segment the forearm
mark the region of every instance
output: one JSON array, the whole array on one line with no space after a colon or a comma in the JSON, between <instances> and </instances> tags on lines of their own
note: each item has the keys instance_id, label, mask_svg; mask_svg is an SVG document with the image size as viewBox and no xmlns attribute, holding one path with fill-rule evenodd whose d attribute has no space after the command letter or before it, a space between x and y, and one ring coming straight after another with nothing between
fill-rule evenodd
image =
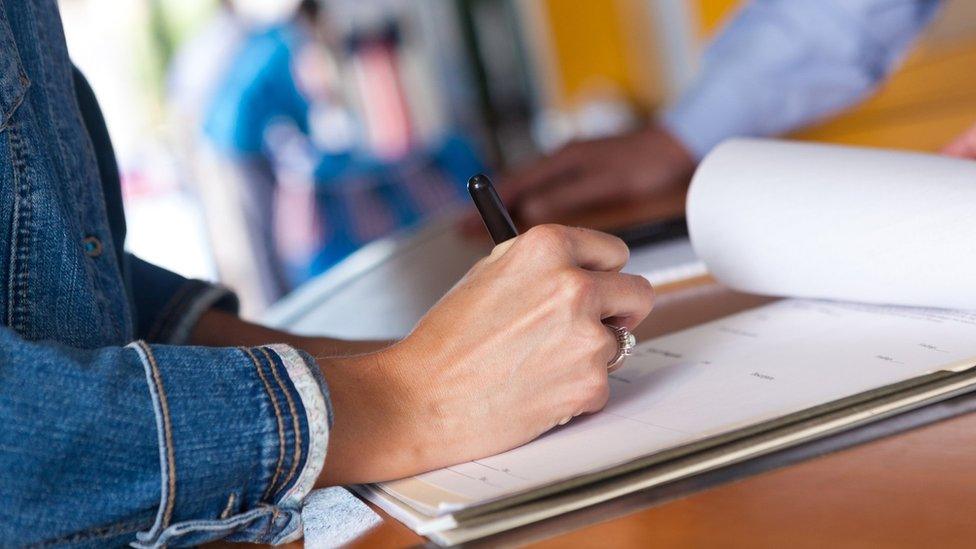
<instances>
[{"instance_id":1,"label":"forearm","mask_svg":"<svg viewBox=\"0 0 976 549\"><path fill-rule=\"evenodd\" d=\"M263 345L271 343L284 343L305 351L316 358L356 355L376 351L389 346L392 342L388 341L368 340L359 341L345 340L323 337L312 337L296 335L245 321L234 315L218 310L209 310L202 315L190 335L189 344L216 347L245 346Z\"/></svg>"},{"instance_id":2,"label":"forearm","mask_svg":"<svg viewBox=\"0 0 976 549\"><path fill-rule=\"evenodd\" d=\"M417 390L409 384L404 361L397 358L400 353L380 351L391 346L390 341L348 341L329 338L300 336L254 324L222 311L212 310L203 314L191 334L191 344L217 347L265 345L271 343L283 343L305 351L314 358L325 380L334 414L334 424L330 430L325 465L315 485L326 486L387 480L425 470L429 456L425 456L418 427L425 423L405 403L411 400L409 394Z\"/></svg>"}]
</instances>

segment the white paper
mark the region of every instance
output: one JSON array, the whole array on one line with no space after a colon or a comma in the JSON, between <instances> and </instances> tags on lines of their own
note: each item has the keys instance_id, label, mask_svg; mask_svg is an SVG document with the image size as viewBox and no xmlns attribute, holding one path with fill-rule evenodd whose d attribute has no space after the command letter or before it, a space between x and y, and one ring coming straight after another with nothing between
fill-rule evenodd
<instances>
[{"instance_id":1,"label":"white paper","mask_svg":"<svg viewBox=\"0 0 976 549\"><path fill-rule=\"evenodd\" d=\"M716 278L734 289L761 294L976 310L976 162L924 154L768 140L741 139L724 142L705 158L695 175L690 189L687 210L690 233L696 252Z\"/></svg>"},{"instance_id":2,"label":"white paper","mask_svg":"<svg viewBox=\"0 0 976 549\"><path fill-rule=\"evenodd\" d=\"M611 395L607 407L600 413L578 419L528 444L501 454L378 486L424 515L435 516L616 465L647 455L941 369L970 365L976 354L976 313L961 313L942 310L875 306L808 300L784 300L642 343L623 368L611 375Z\"/></svg>"},{"instance_id":3,"label":"white paper","mask_svg":"<svg viewBox=\"0 0 976 549\"><path fill-rule=\"evenodd\" d=\"M658 286L707 274L705 264L698 259L688 238L682 237L645 246L631 249L629 261L621 272L640 275L649 280L653 285Z\"/></svg>"}]
</instances>

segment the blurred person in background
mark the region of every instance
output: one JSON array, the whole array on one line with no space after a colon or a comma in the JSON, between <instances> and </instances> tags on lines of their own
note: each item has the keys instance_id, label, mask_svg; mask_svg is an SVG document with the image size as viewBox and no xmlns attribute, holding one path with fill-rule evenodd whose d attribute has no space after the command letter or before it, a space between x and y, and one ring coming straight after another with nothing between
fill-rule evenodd
<instances>
[{"instance_id":1,"label":"blurred person in background","mask_svg":"<svg viewBox=\"0 0 976 549\"><path fill-rule=\"evenodd\" d=\"M221 279L240 293L245 314L253 317L299 283L330 268L364 244L402 228L412 226L463 200L466 178L485 169L477 152L463 135L449 131L429 144L412 141L404 91L398 79L396 22L391 21L377 36L368 31L353 33L343 51L318 1L302 0L288 20L253 32L230 61L204 119L204 132L214 159L199 176ZM369 90L359 89L367 117L352 110L340 78L344 61L353 67L357 85L368 85Z\"/></svg>"},{"instance_id":2,"label":"blurred person in background","mask_svg":"<svg viewBox=\"0 0 976 549\"><path fill-rule=\"evenodd\" d=\"M340 59L333 44L311 43L299 53L296 71L299 87L309 102L309 132L302 132L290 124L274 124L266 141L281 182L275 236L292 281L299 283L325 271L368 242L427 220L465 200L467 178L486 169L476 149L464 135L448 127L422 140L412 133L405 89L399 79L389 77L400 73L398 21L390 19L377 31L369 27L348 33ZM352 91L339 78L344 66L354 76ZM313 205L313 219L303 219L295 213L308 207L302 201ZM346 95L360 91L358 109ZM296 247L295 241L307 241Z\"/></svg>"},{"instance_id":3,"label":"blurred person in background","mask_svg":"<svg viewBox=\"0 0 976 549\"><path fill-rule=\"evenodd\" d=\"M236 10L233 0L219 0L211 17L202 25L202 29L180 47L170 64L167 82L167 94L169 106L177 117L182 128L194 132L200 128L207 109L213 101L217 86L222 81L227 69L250 33L249 21Z\"/></svg>"},{"instance_id":4,"label":"blurred person in background","mask_svg":"<svg viewBox=\"0 0 976 549\"><path fill-rule=\"evenodd\" d=\"M206 180L199 184L217 187L220 193L208 193L202 197L214 240L213 245L221 279L241 293L247 313L257 313L289 291L290 284L281 263L273 234L273 206L275 202L276 176L265 142L266 132L273 123L288 123L304 133L308 132L309 103L299 88L294 71L296 56L321 28L319 3L314 0L301 0L291 17L279 23L251 32L228 62L203 118L204 135L210 146Z\"/></svg>"},{"instance_id":5,"label":"blurred person in background","mask_svg":"<svg viewBox=\"0 0 976 549\"><path fill-rule=\"evenodd\" d=\"M180 277L125 253L126 228L118 167L101 111L90 86L69 59L57 4L52 0L0 2L0 248L3 252L0 295L0 546L156 547L194 545L217 539L279 544L302 536L301 503L313 487L391 480L486 456L519 446L575 416L601 409L608 397L608 363L618 352L617 338L601 321L633 329L650 312L654 294L645 278L619 273L629 254L620 239L593 231L557 226L538 227L493 249L400 342L352 341L297 336L250 324L235 316L236 299L226 288Z\"/></svg>"},{"instance_id":6,"label":"blurred person in background","mask_svg":"<svg viewBox=\"0 0 976 549\"><path fill-rule=\"evenodd\" d=\"M218 176L211 163L212 156L207 154L208 146L203 134L203 121L229 66L251 31L251 23L237 8L232 0L219 0L213 12L197 32L179 47L169 65L166 83L166 96L174 153L181 160L182 178L204 208L203 222L205 247L215 257L217 251L245 249L242 223L236 222L235 205L227 199L232 196L234 187ZM208 273L222 279L233 279L226 256L220 256L224 260L210 264L217 272ZM239 230L236 234L226 234L228 223ZM225 220L222 230L215 220Z\"/></svg>"},{"instance_id":7,"label":"blurred person in background","mask_svg":"<svg viewBox=\"0 0 976 549\"><path fill-rule=\"evenodd\" d=\"M734 136L772 136L784 134L835 113L865 98L895 69L913 40L934 16L940 0L832 0L809 2L789 0L754 0L741 10L705 51L702 69L688 90L653 125L633 133L603 139L571 143L560 150L508 174L503 192L523 221L529 225L563 218L594 207L683 194L698 162L719 142Z\"/></svg>"}]
</instances>

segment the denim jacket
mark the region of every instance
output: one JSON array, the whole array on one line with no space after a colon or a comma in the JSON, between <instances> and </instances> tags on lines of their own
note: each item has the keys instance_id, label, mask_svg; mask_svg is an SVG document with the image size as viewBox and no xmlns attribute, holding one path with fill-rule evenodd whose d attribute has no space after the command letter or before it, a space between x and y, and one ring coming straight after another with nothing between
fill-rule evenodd
<instances>
[{"instance_id":1,"label":"denim jacket","mask_svg":"<svg viewBox=\"0 0 976 549\"><path fill-rule=\"evenodd\" d=\"M55 0L0 0L0 407L0 546L41 545L99 546L128 544L149 546L193 544L217 538L275 543L300 537L300 505L323 465L331 416L328 394L318 369L309 357L285 345L250 348L208 348L183 345L198 317L211 306L233 310L236 300L226 289L181 278L123 252L125 229L117 167L102 117L90 88L69 60Z\"/></svg>"}]
</instances>

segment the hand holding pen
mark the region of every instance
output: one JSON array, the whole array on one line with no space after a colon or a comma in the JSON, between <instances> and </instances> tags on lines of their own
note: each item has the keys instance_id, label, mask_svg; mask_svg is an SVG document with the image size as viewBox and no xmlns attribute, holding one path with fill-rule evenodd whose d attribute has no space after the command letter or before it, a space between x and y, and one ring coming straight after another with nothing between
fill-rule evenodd
<instances>
[{"instance_id":1,"label":"hand holding pen","mask_svg":"<svg viewBox=\"0 0 976 549\"><path fill-rule=\"evenodd\" d=\"M468 184L468 190L485 225L493 241L496 246L518 236L518 232L508 212L494 188L489 178L481 173L469 179ZM636 344L636 339L626 327L607 324L617 341L617 351L608 363L608 370L612 371L622 365L627 356L631 354Z\"/></svg>"}]
</instances>

